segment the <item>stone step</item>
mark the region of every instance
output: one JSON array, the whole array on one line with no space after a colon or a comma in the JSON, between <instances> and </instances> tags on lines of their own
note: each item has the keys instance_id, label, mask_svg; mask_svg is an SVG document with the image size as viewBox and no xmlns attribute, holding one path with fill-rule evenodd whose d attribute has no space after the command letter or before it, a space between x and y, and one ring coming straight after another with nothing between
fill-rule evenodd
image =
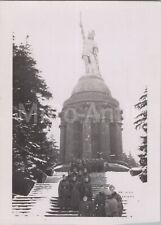
<instances>
[{"instance_id":1,"label":"stone step","mask_svg":"<svg viewBox=\"0 0 161 225\"><path fill-rule=\"evenodd\" d=\"M56 196L56 194L55 190L57 190L58 186L58 184L54 183L40 183L42 184L36 183L28 196L14 196L12 200L12 204L13 214L16 216L29 216L34 212L35 217L36 216L49 217L73 217L78 216L78 212L71 209L67 210L61 210L58 203L58 196ZM122 217L128 217L127 212L128 201L134 198L134 196L133 192L127 192L119 191L119 193L122 197L124 208L123 214ZM94 195L98 192L101 186L93 184L92 190L93 190ZM44 207L43 212L39 212L39 209ZM46 204L42 204L44 200ZM54 194L55 196L52 195Z\"/></svg>"},{"instance_id":2,"label":"stone step","mask_svg":"<svg viewBox=\"0 0 161 225\"><path fill-rule=\"evenodd\" d=\"M53 214L55 215L51 214L47 214L43 216L48 217L78 217L78 214L65 214L60 216L60 214Z\"/></svg>"},{"instance_id":3,"label":"stone step","mask_svg":"<svg viewBox=\"0 0 161 225\"><path fill-rule=\"evenodd\" d=\"M56 202L53 206L53 204L50 206L48 211L46 212L44 216L46 216L50 215L63 217L66 216L78 216L78 212L77 211L69 210L61 210L58 205L58 202ZM17 211L14 213L19 213L23 214L30 213L30 211L32 207L23 206L23 208L21 205L20 209L18 205L15 209L14 207L14 211ZM123 214L123 216L126 216L126 209L124 209Z\"/></svg>"}]
</instances>

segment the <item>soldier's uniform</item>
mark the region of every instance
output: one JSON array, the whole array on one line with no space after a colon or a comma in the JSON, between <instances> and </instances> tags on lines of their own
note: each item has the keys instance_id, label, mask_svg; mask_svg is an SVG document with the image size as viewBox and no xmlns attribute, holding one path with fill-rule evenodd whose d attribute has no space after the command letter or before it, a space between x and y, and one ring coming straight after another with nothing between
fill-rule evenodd
<instances>
[{"instance_id":1,"label":"soldier's uniform","mask_svg":"<svg viewBox=\"0 0 161 225\"><path fill-rule=\"evenodd\" d=\"M118 204L118 209L120 218L122 216L123 208L122 199L120 195L118 193L114 192L113 194L112 192L112 197L117 200Z\"/></svg>"},{"instance_id":2,"label":"soldier's uniform","mask_svg":"<svg viewBox=\"0 0 161 225\"><path fill-rule=\"evenodd\" d=\"M83 193L82 194L83 196L87 196L89 200L90 199L91 201L92 197L92 187L90 183L88 182L84 182L83 185L82 189Z\"/></svg>"},{"instance_id":3,"label":"soldier's uniform","mask_svg":"<svg viewBox=\"0 0 161 225\"><path fill-rule=\"evenodd\" d=\"M73 210L77 210L79 209L80 199L79 183L80 182L74 181L73 181L70 183L71 191L71 200L70 204L71 202L71 207Z\"/></svg>"},{"instance_id":4,"label":"soldier's uniform","mask_svg":"<svg viewBox=\"0 0 161 225\"><path fill-rule=\"evenodd\" d=\"M80 216L84 217L82 216L87 217L93 216L93 203L94 202L90 201L86 200L88 201L81 201L80 203L79 212L79 216Z\"/></svg>"},{"instance_id":5,"label":"soldier's uniform","mask_svg":"<svg viewBox=\"0 0 161 225\"><path fill-rule=\"evenodd\" d=\"M107 196L109 197L106 197L105 204L105 213L107 217L117 217L119 216L118 203L116 199L111 196Z\"/></svg>"},{"instance_id":6,"label":"soldier's uniform","mask_svg":"<svg viewBox=\"0 0 161 225\"><path fill-rule=\"evenodd\" d=\"M105 215L105 203L106 195L104 193L100 192L96 195L94 202L95 210L95 216L100 217L104 217Z\"/></svg>"},{"instance_id":7,"label":"soldier's uniform","mask_svg":"<svg viewBox=\"0 0 161 225\"><path fill-rule=\"evenodd\" d=\"M70 195L70 191L69 187L70 189L69 182L66 180L61 180L59 184L58 190L59 198L59 205L61 209L65 208L65 209L69 207Z\"/></svg>"}]
</instances>

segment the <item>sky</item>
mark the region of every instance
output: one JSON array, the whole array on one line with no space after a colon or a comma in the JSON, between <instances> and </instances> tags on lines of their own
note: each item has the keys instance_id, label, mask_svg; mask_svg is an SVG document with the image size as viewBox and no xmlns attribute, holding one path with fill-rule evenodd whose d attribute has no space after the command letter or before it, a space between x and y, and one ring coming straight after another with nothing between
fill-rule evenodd
<instances>
[{"instance_id":1,"label":"sky","mask_svg":"<svg viewBox=\"0 0 161 225\"><path fill-rule=\"evenodd\" d=\"M33 51L33 55L37 62L37 68L41 70L43 76L53 95L53 100L52 104L60 113L64 101L69 98L75 85L80 77L85 74L85 68L81 57L82 49L82 39L79 24L79 16L81 11L83 24L86 34L89 30L94 29L96 34L95 39L99 49L99 55L98 53L100 71L102 76L111 92L113 97L117 99L120 103L120 107L123 111L123 148L126 153L131 152L135 157L137 154L137 150L139 143L139 132L136 131L133 124L136 113L134 106L143 92L146 86L157 80L158 72L160 49L158 45L161 37L157 21L160 20L160 8L157 8L156 2L73 2L54 2L50 1L44 2L13 2L8 9L4 13L9 14L11 30L15 33L15 40L17 43L24 42L26 35L30 35L29 42L32 46ZM60 121L58 117L54 123L53 130L56 140L59 145L59 127Z\"/></svg>"}]
</instances>

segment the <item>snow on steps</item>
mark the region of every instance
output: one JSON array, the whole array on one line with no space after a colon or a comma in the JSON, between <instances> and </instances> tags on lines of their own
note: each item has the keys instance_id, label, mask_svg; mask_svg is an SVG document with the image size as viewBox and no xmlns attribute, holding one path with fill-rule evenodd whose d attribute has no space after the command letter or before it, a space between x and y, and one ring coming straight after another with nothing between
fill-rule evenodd
<instances>
[{"instance_id":1,"label":"snow on steps","mask_svg":"<svg viewBox=\"0 0 161 225\"><path fill-rule=\"evenodd\" d=\"M73 217L78 216L78 212L71 209L65 210L61 210L58 205L58 195L57 191L58 187L58 183L36 183L31 191L28 196L20 196L18 195L13 198L12 203L12 211L14 216L29 216L50 217ZM119 193L122 197L124 208L123 214L122 217L132 217L132 215L128 213L128 209L127 211L129 201L133 200L134 197L133 192L128 192L120 191ZM94 195L99 191L100 187L99 185L93 185L93 193Z\"/></svg>"}]
</instances>

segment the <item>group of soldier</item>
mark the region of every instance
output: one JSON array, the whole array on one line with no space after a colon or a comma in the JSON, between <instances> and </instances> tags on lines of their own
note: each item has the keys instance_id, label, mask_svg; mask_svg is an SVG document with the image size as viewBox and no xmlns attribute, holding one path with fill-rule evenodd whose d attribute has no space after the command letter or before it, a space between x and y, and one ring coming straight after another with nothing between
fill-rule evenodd
<instances>
[{"instance_id":1,"label":"group of soldier","mask_svg":"<svg viewBox=\"0 0 161 225\"><path fill-rule=\"evenodd\" d=\"M110 185L106 188L103 187L96 196L94 200L95 212L95 216L99 216L103 217L107 216L108 217L121 217L123 212L123 208L122 199L120 195L115 191L115 187L112 185Z\"/></svg>"},{"instance_id":2,"label":"group of soldier","mask_svg":"<svg viewBox=\"0 0 161 225\"><path fill-rule=\"evenodd\" d=\"M66 209L71 208L74 210L79 210L80 202L83 198L84 196L88 196L86 197L91 200L92 198L92 187L90 181L91 179L89 174L88 173L87 168L84 168L82 172L82 170L77 171L77 168L73 168L73 170L69 170L68 174L67 176L63 175L63 177L59 184L58 190L59 198L59 205L61 209Z\"/></svg>"},{"instance_id":3,"label":"group of soldier","mask_svg":"<svg viewBox=\"0 0 161 225\"><path fill-rule=\"evenodd\" d=\"M85 163L71 163L70 169L67 176L63 175L62 179L59 184L58 190L59 198L59 205L62 210L67 210L71 209L74 210L79 211L79 216L93 216L102 217L106 216L111 217L121 216L122 214L123 208L121 196L115 192L115 189L113 185L111 185L107 188L102 187L97 195L93 198L90 173L88 173L88 169Z\"/></svg>"}]
</instances>

